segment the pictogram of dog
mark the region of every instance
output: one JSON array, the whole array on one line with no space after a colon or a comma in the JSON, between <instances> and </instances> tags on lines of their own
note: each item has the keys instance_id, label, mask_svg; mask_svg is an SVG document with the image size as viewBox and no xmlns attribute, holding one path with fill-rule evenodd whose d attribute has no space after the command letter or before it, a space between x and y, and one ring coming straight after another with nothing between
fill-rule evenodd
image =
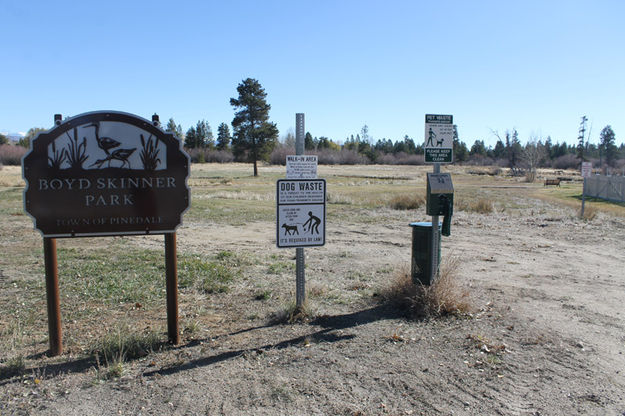
<instances>
[{"instance_id":1,"label":"pictogram of dog","mask_svg":"<svg viewBox=\"0 0 625 416\"><path fill-rule=\"evenodd\" d=\"M297 225L288 225L285 223L283 223L281 227L285 229L285 235L290 235L299 234Z\"/></svg>"}]
</instances>

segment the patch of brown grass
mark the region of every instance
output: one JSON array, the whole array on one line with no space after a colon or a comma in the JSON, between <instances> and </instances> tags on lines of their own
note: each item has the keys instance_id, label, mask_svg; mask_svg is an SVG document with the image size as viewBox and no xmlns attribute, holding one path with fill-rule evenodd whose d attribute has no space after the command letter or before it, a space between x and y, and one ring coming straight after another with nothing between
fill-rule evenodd
<instances>
[{"instance_id":1,"label":"patch of brown grass","mask_svg":"<svg viewBox=\"0 0 625 416\"><path fill-rule=\"evenodd\" d=\"M494 206L492 201L488 199L484 198L469 201L463 200L454 201L454 205L456 210L460 211L480 213L485 214L492 213L494 210Z\"/></svg>"},{"instance_id":2,"label":"patch of brown grass","mask_svg":"<svg viewBox=\"0 0 625 416\"><path fill-rule=\"evenodd\" d=\"M308 322L316 315L306 300L303 305L299 307L294 303L291 303L282 310L276 312L270 317L269 322L270 325L303 323Z\"/></svg>"},{"instance_id":3,"label":"patch of brown grass","mask_svg":"<svg viewBox=\"0 0 625 416\"><path fill-rule=\"evenodd\" d=\"M389 202L389 207L396 210L406 210L417 209L424 204L424 198L421 196L404 194L393 197Z\"/></svg>"},{"instance_id":4,"label":"patch of brown grass","mask_svg":"<svg viewBox=\"0 0 625 416\"><path fill-rule=\"evenodd\" d=\"M409 270L400 270L387 288L383 288L379 293L383 302L393 305L403 311L412 318L433 317L439 317L447 315L468 313L472 308L468 290L460 285L458 275L460 260L456 258L450 258L443 261L440 267L439 277L432 285L428 286L413 283Z\"/></svg>"},{"instance_id":5,"label":"patch of brown grass","mask_svg":"<svg viewBox=\"0 0 625 416\"><path fill-rule=\"evenodd\" d=\"M584 212L582 220L583 219L589 221L591 221L597 217L598 211L597 209L588 205L587 204L584 208ZM582 217L581 212L581 207L580 209L577 216Z\"/></svg>"}]
</instances>

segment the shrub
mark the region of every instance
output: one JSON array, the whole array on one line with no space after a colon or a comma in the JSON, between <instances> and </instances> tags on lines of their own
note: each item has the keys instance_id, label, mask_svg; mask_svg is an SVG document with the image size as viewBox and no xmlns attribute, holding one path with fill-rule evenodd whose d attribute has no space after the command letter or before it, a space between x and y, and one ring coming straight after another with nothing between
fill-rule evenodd
<instances>
[{"instance_id":1,"label":"shrub","mask_svg":"<svg viewBox=\"0 0 625 416\"><path fill-rule=\"evenodd\" d=\"M7 165L21 165L21 160L24 155L28 152L28 149L21 146L17 146L6 144L4 145L0 145L0 164Z\"/></svg>"},{"instance_id":2,"label":"shrub","mask_svg":"<svg viewBox=\"0 0 625 416\"><path fill-rule=\"evenodd\" d=\"M295 155L296 153L295 149L291 147L283 146L277 146L272 152L270 156L270 163L274 165L286 165L286 155Z\"/></svg>"},{"instance_id":3,"label":"shrub","mask_svg":"<svg viewBox=\"0 0 625 416\"><path fill-rule=\"evenodd\" d=\"M385 154L379 157L375 162L381 164L394 165L424 165L424 155L409 154L402 152L400 152L396 154Z\"/></svg>"},{"instance_id":4,"label":"shrub","mask_svg":"<svg viewBox=\"0 0 625 416\"><path fill-rule=\"evenodd\" d=\"M409 195L404 194L393 197L389 203L389 207L396 210L406 210L417 209L423 205L424 201L423 197L414 195Z\"/></svg>"},{"instance_id":5,"label":"shrub","mask_svg":"<svg viewBox=\"0 0 625 416\"><path fill-rule=\"evenodd\" d=\"M484 214L493 212L494 208L492 201L485 199L482 198L470 205L470 211L473 212L482 213Z\"/></svg>"},{"instance_id":6,"label":"shrub","mask_svg":"<svg viewBox=\"0 0 625 416\"><path fill-rule=\"evenodd\" d=\"M186 151L189 155L192 163L230 163L234 161L234 157L231 151L227 150L212 150L200 148L185 148Z\"/></svg>"},{"instance_id":7,"label":"shrub","mask_svg":"<svg viewBox=\"0 0 625 416\"><path fill-rule=\"evenodd\" d=\"M479 166L491 166L495 164L495 161L491 158L483 155L477 154L473 154L475 155L470 156L469 160L463 163L466 165Z\"/></svg>"},{"instance_id":8,"label":"shrub","mask_svg":"<svg viewBox=\"0 0 625 416\"><path fill-rule=\"evenodd\" d=\"M234 161L234 156L231 151L227 150L213 150L208 152L205 157L206 162L211 163L230 163Z\"/></svg>"},{"instance_id":9,"label":"shrub","mask_svg":"<svg viewBox=\"0 0 625 416\"><path fill-rule=\"evenodd\" d=\"M485 214L491 213L494 211L494 207L493 202L485 198L481 198L476 201L470 201L470 202L460 199L454 201L454 206L458 211L473 212Z\"/></svg>"},{"instance_id":10,"label":"shrub","mask_svg":"<svg viewBox=\"0 0 625 416\"><path fill-rule=\"evenodd\" d=\"M460 262L458 258L445 259L441 265L438 278L432 285L428 286L413 283L410 273L406 270L400 270L389 286L382 289L379 294L383 302L390 304L403 312L410 318L437 317L453 314L460 314L469 312L472 308L468 291L459 284L458 273Z\"/></svg>"},{"instance_id":11,"label":"shrub","mask_svg":"<svg viewBox=\"0 0 625 416\"><path fill-rule=\"evenodd\" d=\"M556 169L577 169L580 163L578 158L573 154L566 154L556 158L553 162L553 167Z\"/></svg>"}]
</instances>

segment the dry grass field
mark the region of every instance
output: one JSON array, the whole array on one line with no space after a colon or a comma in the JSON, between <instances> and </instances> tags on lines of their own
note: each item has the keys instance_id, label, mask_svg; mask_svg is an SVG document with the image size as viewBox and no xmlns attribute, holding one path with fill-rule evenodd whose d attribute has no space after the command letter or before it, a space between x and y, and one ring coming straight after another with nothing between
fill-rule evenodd
<instances>
[{"instance_id":1,"label":"dry grass field","mask_svg":"<svg viewBox=\"0 0 625 416\"><path fill-rule=\"evenodd\" d=\"M89 415L216 415L434 415L625 415L625 207L596 201L587 202L586 218L579 219L581 179L576 172L565 172L561 188L544 187L542 179L556 173L542 170L536 183L527 183L491 168L449 166L457 193L450 237L442 237L444 286L427 289L405 287L411 249L411 221L429 221L424 208L425 174L432 167L398 166L319 166L319 176L328 180L326 246L306 249L307 319L290 322L286 319L295 299L295 250L275 248L275 180L285 177L285 167L263 166L255 179L250 164L204 164L191 166L192 205L178 231L181 344L167 345L163 236L59 239L58 249L64 355L49 358L42 239L23 210L21 169L5 165L0 175L0 414Z\"/></svg>"}]
</instances>

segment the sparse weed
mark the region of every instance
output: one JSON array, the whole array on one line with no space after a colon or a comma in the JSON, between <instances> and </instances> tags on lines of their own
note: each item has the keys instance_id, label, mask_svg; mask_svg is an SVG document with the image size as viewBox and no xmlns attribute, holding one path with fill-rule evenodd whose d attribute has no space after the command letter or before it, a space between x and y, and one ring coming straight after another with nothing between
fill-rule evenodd
<instances>
[{"instance_id":1,"label":"sparse weed","mask_svg":"<svg viewBox=\"0 0 625 416\"><path fill-rule=\"evenodd\" d=\"M460 286L458 279L459 260L455 258L448 258L441 265L438 279L430 287L413 283L410 272L404 269L397 274L395 280L388 286L380 290L379 294L383 302L389 303L406 312L408 316L415 318L426 317L437 317L452 314L460 314L470 312L471 306L468 291Z\"/></svg>"},{"instance_id":2,"label":"sparse weed","mask_svg":"<svg viewBox=\"0 0 625 416\"><path fill-rule=\"evenodd\" d=\"M287 323L291 324L301 322L308 322L315 316L308 302L304 302L304 304L299 308L295 303L291 303L282 310L274 313L270 321L271 324L282 324Z\"/></svg>"},{"instance_id":3,"label":"sparse weed","mask_svg":"<svg viewBox=\"0 0 625 416\"><path fill-rule=\"evenodd\" d=\"M319 298L325 296L328 292L328 288L325 286L323 286L316 284L312 285L310 285L308 289L308 294L310 297Z\"/></svg>"},{"instance_id":4,"label":"sparse weed","mask_svg":"<svg viewBox=\"0 0 625 416\"><path fill-rule=\"evenodd\" d=\"M294 269L294 267L292 263L282 262L277 262L269 265L268 269L268 273L273 274L281 274Z\"/></svg>"},{"instance_id":5,"label":"sparse weed","mask_svg":"<svg viewBox=\"0 0 625 416\"><path fill-rule=\"evenodd\" d=\"M228 267L222 264L204 261L197 256L192 256L185 258L183 257L179 262L179 288L194 288L202 293L223 293L229 291L229 284L235 279L235 273Z\"/></svg>"},{"instance_id":6,"label":"sparse weed","mask_svg":"<svg viewBox=\"0 0 625 416\"><path fill-rule=\"evenodd\" d=\"M255 300L264 301L269 300L272 296L272 292L269 290L264 290L256 295L254 298Z\"/></svg>"},{"instance_id":7,"label":"sparse weed","mask_svg":"<svg viewBox=\"0 0 625 416\"><path fill-rule=\"evenodd\" d=\"M12 377L18 375L22 375L26 369L24 357L21 355L17 355L11 358L10 358L2 365L0 365L0 379Z\"/></svg>"},{"instance_id":8,"label":"sparse weed","mask_svg":"<svg viewBox=\"0 0 625 416\"><path fill-rule=\"evenodd\" d=\"M199 332L200 327L200 323L196 320L186 322L183 326L182 333L185 335L187 335L191 336Z\"/></svg>"},{"instance_id":9,"label":"sparse weed","mask_svg":"<svg viewBox=\"0 0 625 416\"><path fill-rule=\"evenodd\" d=\"M143 357L160 347L163 343L157 334L153 332L141 335L133 334L126 325L122 325L95 345L91 350L91 354L95 355L98 368L99 378L111 379L112 378L119 378L123 373L125 361L131 360ZM104 372L100 367L100 357L103 357L106 367Z\"/></svg>"}]
</instances>

